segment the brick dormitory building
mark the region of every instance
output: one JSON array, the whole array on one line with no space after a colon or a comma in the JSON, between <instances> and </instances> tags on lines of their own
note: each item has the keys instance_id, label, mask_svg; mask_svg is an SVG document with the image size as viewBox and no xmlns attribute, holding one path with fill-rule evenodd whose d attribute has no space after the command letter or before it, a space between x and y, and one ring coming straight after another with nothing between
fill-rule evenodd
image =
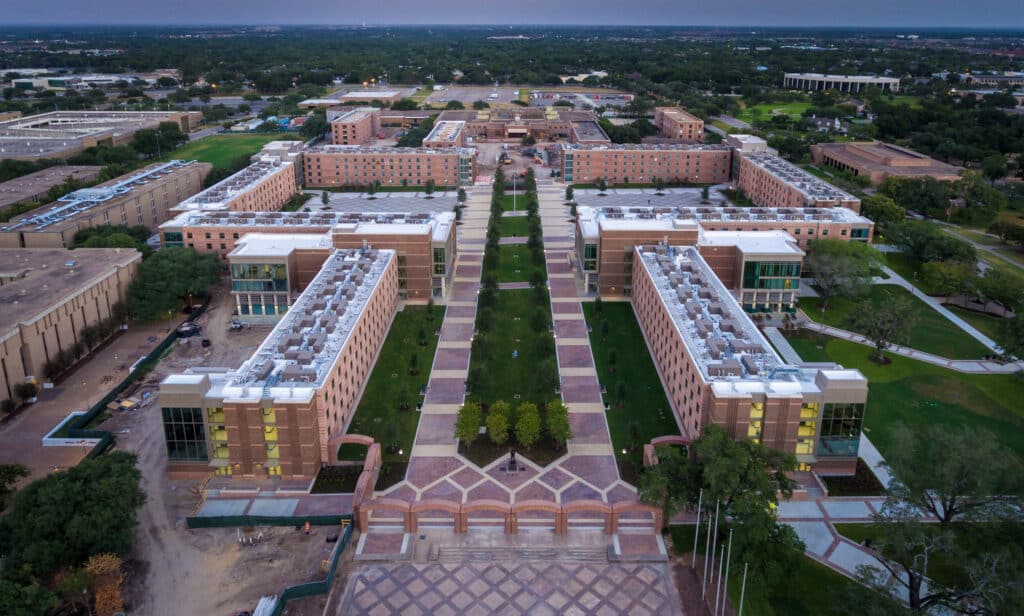
<instances>
[{"instance_id":1,"label":"brick dormitory building","mask_svg":"<svg viewBox=\"0 0 1024 616\"><path fill-rule=\"evenodd\" d=\"M289 149L287 161L262 155L234 181L180 204L177 216L159 227L164 246L187 246L222 257L229 267L236 311L247 319L274 322L274 329L240 369L194 369L164 379L159 394L172 477L200 476L213 472L234 477L311 479L324 464L332 463L337 438L344 434L399 303L446 295L456 260L454 198L443 195L430 201L410 193L373 200L343 194L295 213L278 211L288 189L247 197L266 179L297 175L308 188L437 183L438 187L472 185L477 151L464 145L494 129L507 139L522 123L514 117L496 123L477 115L475 120L452 117L436 123L427 148L394 148L351 144ZM723 425L735 438L750 438L797 455L802 469L827 474L851 474L855 469L868 385L860 372L836 366L794 366L783 361L758 331L747 312L794 312L806 242L819 237L871 242L874 224L858 215L859 200L768 153L727 146L680 143L661 145L607 145L581 118L555 115L546 127L566 119L565 135L577 142L562 146L561 166L567 183L656 182L714 184L734 181L759 206L748 208L685 206L670 195L616 193L605 197L582 195L577 218L575 259L587 291L630 299L684 436L695 436L705 424ZM378 112L336 116L337 140L363 141Z\"/></svg>"}]
</instances>

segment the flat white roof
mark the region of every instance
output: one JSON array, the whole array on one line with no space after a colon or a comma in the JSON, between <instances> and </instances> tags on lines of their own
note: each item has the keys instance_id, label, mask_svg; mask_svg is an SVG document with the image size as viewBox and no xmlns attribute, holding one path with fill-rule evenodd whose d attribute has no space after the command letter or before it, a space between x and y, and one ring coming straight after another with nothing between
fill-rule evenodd
<instances>
[{"instance_id":1,"label":"flat white roof","mask_svg":"<svg viewBox=\"0 0 1024 616\"><path fill-rule=\"evenodd\" d=\"M341 96L341 99L351 98L366 99L372 100L375 99L395 97L401 95L400 91L390 90L386 90L384 91L357 91L349 92Z\"/></svg>"},{"instance_id":2,"label":"flat white roof","mask_svg":"<svg viewBox=\"0 0 1024 616\"><path fill-rule=\"evenodd\" d=\"M229 254L227 258L236 257L285 256L297 249L331 248L332 246L326 234L247 233L239 239L234 250Z\"/></svg>"},{"instance_id":3,"label":"flat white roof","mask_svg":"<svg viewBox=\"0 0 1024 616\"><path fill-rule=\"evenodd\" d=\"M806 253L797 247L795 238L783 231L702 231L699 242L700 245L716 246L737 246L745 253L802 256Z\"/></svg>"},{"instance_id":4,"label":"flat white roof","mask_svg":"<svg viewBox=\"0 0 1024 616\"><path fill-rule=\"evenodd\" d=\"M225 179L181 202L174 210L205 209L221 209L226 208L229 201L251 190L279 172L286 172L291 173L293 163L278 156L263 155L255 162Z\"/></svg>"}]
</instances>

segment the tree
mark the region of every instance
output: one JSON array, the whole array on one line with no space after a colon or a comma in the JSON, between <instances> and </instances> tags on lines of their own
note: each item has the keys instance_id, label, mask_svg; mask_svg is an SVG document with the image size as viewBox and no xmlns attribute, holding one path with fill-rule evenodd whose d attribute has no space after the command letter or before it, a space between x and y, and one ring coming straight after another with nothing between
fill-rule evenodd
<instances>
[{"instance_id":1,"label":"tree","mask_svg":"<svg viewBox=\"0 0 1024 616\"><path fill-rule=\"evenodd\" d=\"M1013 574L1007 575L1007 563L991 557L973 558L959 547L951 529L944 527L935 528L922 522L914 508L906 506L887 506L874 518L872 548L876 561L882 566L864 565L858 567L858 580L885 597L895 594L905 596L910 612L915 614L944 613L994 614L993 604L999 602L1012 581L1017 579ZM940 562L961 563L967 575L959 576L952 585L946 586L928 577L929 567Z\"/></svg>"},{"instance_id":2,"label":"tree","mask_svg":"<svg viewBox=\"0 0 1024 616\"><path fill-rule=\"evenodd\" d=\"M836 296L851 297L862 295L870 284L872 265L877 261L877 252L866 243L827 239L820 239L809 242L805 265L814 275L821 299L821 310L828 310L830 299Z\"/></svg>"},{"instance_id":3,"label":"tree","mask_svg":"<svg viewBox=\"0 0 1024 616\"><path fill-rule=\"evenodd\" d=\"M327 191L323 191L321 194L320 199L322 204L326 206L329 203L330 199L329 193Z\"/></svg>"},{"instance_id":4,"label":"tree","mask_svg":"<svg viewBox=\"0 0 1024 616\"><path fill-rule=\"evenodd\" d=\"M598 179L596 183L597 187L600 192L604 192L608 189L607 181L603 177Z\"/></svg>"},{"instance_id":5,"label":"tree","mask_svg":"<svg viewBox=\"0 0 1024 616\"><path fill-rule=\"evenodd\" d=\"M1019 312L1012 318L1003 320L1000 324L996 340L1005 355L1013 357L1024 357L1024 312Z\"/></svg>"},{"instance_id":6,"label":"tree","mask_svg":"<svg viewBox=\"0 0 1024 616\"><path fill-rule=\"evenodd\" d=\"M137 523L136 512L146 499L139 485L141 476L136 464L136 455L121 451L116 451L96 458L88 458L68 470L34 481L17 492L10 503L9 510L0 520L0 554L4 559L5 570L22 572L35 576L48 576L63 567L78 567L91 555L103 552L126 554L130 551L133 530Z\"/></svg>"},{"instance_id":7,"label":"tree","mask_svg":"<svg viewBox=\"0 0 1024 616\"><path fill-rule=\"evenodd\" d=\"M1006 176L1008 172L1006 158L1000 154L993 154L982 159L981 163L983 175L993 183L997 180Z\"/></svg>"},{"instance_id":8,"label":"tree","mask_svg":"<svg viewBox=\"0 0 1024 616\"><path fill-rule=\"evenodd\" d=\"M529 402L524 402L519 405L516 410L515 435L518 444L528 449L539 440L541 433L541 420L537 406Z\"/></svg>"},{"instance_id":9,"label":"tree","mask_svg":"<svg viewBox=\"0 0 1024 616\"><path fill-rule=\"evenodd\" d=\"M330 126L324 114L315 113L308 117L299 130L300 135L307 140L313 139L321 137L330 130Z\"/></svg>"},{"instance_id":10,"label":"tree","mask_svg":"<svg viewBox=\"0 0 1024 616\"><path fill-rule=\"evenodd\" d=\"M458 409L455 426L455 437L464 443L468 449L472 443L478 436L482 418L480 406L474 402L466 402Z\"/></svg>"},{"instance_id":11,"label":"tree","mask_svg":"<svg viewBox=\"0 0 1024 616\"><path fill-rule=\"evenodd\" d=\"M596 315L601 315L603 311L603 303L601 298L599 294L594 300L594 311ZM605 336L608 334L605 332Z\"/></svg>"},{"instance_id":12,"label":"tree","mask_svg":"<svg viewBox=\"0 0 1024 616\"><path fill-rule=\"evenodd\" d=\"M424 193L429 199L435 191L436 185L433 179L428 179L424 187Z\"/></svg>"},{"instance_id":13,"label":"tree","mask_svg":"<svg viewBox=\"0 0 1024 616\"><path fill-rule=\"evenodd\" d=\"M672 518L687 507L691 499L691 488L698 479L695 474L696 468L686 458L685 451L678 447L670 446L659 446L656 450L658 464L644 468L639 480L638 489L640 500L645 503L661 507L663 516L663 530L668 528Z\"/></svg>"},{"instance_id":14,"label":"tree","mask_svg":"<svg viewBox=\"0 0 1024 616\"><path fill-rule=\"evenodd\" d=\"M572 186L571 185L566 187L565 192L565 201L572 201L574 196L574 191Z\"/></svg>"},{"instance_id":15,"label":"tree","mask_svg":"<svg viewBox=\"0 0 1024 616\"><path fill-rule=\"evenodd\" d=\"M974 281L978 292L986 300L994 302L1003 308L1004 317L1008 310L1018 311L1024 303L1024 289L1016 277L1005 270L992 267L985 271L984 275Z\"/></svg>"},{"instance_id":16,"label":"tree","mask_svg":"<svg viewBox=\"0 0 1024 616\"><path fill-rule=\"evenodd\" d=\"M371 197L377 192L378 186L377 181L374 181L367 185L366 190L367 195Z\"/></svg>"},{"instance_id":17,"label":"tree","mask_svg":"<svg viewBox=\"0 0 1024 616\"><path fill-rule=\"evenodd\" d=\"M476 110L480 110L489 108L489 104L482 100L478 100L473 102L472 107Z\"/></svg>"},{"instance_id":18,"label":"tree","mask_svg":"<svg viewBox=\"0 0 1024 616\"><path fill-rule=\"evenodd\" d=\"M460 204L464 204L467 199L467 194L464 188L460 187L457 192L457 199Z\"/></svg>"},{"instance_id":19,"label":"tree","mask_svg":"<svg viewBox=\"0 0 1024 616\"><path fill-rule=\"evenodd\" d=\"M409 361L409 375L415 375L419 373L419 364L418 353L413 352L410 356Z\"/></svg>"},{"instance_id":20,"label":"tree","mask_svg":"<svg viewBox=\"0 0 1024 616\"><path fill-rule=\"evenodd\" d=\"M403 98L392 104L391 108L395 110L415 110L419 108L418 104L415 100L408 98Z\"/></svg>"},{"instance_id":21,"label":"tree","mask_svg":"<svg viewBox=\"0 0 1024 616\"><path fill-rule=\"evenodd\" d=\"M701 192L701 199L705 201L709 199L710 194L710 190L708 186L703 186Z\"/></svg>"},{"instance_id":22,"label":"tree","mask_svg":"<svg viewBox=\"0 0 1024 616\"><path fill-rule=\"evenodd\" d=\"M15 384L13 388L15 396L22 401L28 401L36 396L38 392L38 387L33 382L21 382Z\"/></svg>"},{"instance_id":23,"label":"tree","mask_svg":"<svg viewBox=\"0 0 1024 616\"><path fill-rule=\"evenodd\" d=\"M883 227L901 222L905 219L906 214L906 210L898 205L893 199L883 194L876 194L862 198L861 205L861 214L875 222L879 226Z\"/></svg>"},{"instance_id":24,"label":"tree","mask_svg":"<svg viewBox=\"0 0 1024 616\"><path fill-rule=\"evenodd\" d=\"M884 350L893 344L905 345L909 339L910 332L917 319L917 312L911 301L902 296L888 299L877 306L870 300L864 300L852 312L848 321L852 330L859 332L872 341L876 349L871 358L880 363L885 361Z\"/></svg>"},{"instance_id":25,"label":"tree","mask_svg":"<svg viewBox=\"0 0 1024 616\"><path fill-rule=\"evenodd\" d=\"M891 433L891 445L886 462L891 468L895 478L889 490L888 505L906 503L933 514L943 525L965 518L977 520L1010 511L1015 503L1004 495L1020 493L1020 469L1013 454L1005 449L991 433L970 427L963 427L953 430L935 425L928 425L912 430L900 424Z\"/></svg>"},{"instance_id":26,"label":"tree","mask_svg":"<svg viewBox=\"0 0 1024 616\"><path fill-rule=\"evenodd\" d=\"M488 435L493 443L499 446L507 442L509 434L509 418L507 412L496 412L494 407L496 404L489 409L486 421L486 426Z\"/></svg>"},{"instance_id":27,"label":"tree","mask_svg":"<svg viewBox=\"0 0 1024 616\"><path fill-rule=\"evenodd\" d=\"M921 275L922 281L931 294L951 297L966 292L975 277L972 266L956 262L929 261L921 265Z\"/></svg>"},{"instance_id":28,"label":"tree","mask_svg":"<svg viewBox=\"0 0 1024 616\"><path fill-rule=\"evenodd\" d=\"M616 350L613 348L608 351L607 360L609 368L609 373L614 374L616 370L617 356Z\"/></svg>"},{"instance_id":29,"label":"tree","mask_svg":"<svg viewBox=\"0 0 1024 616\"><path fill-rule=\"evenodd\" d=\"M137 277L128 289L128 308L135 318L144 321L166 318L168 311L177 312L183 301L190 306L194 295L204 295L207 288L217 282L219 275L219 265L216 255L200 254L191 248L165 248L143 261L139 267Z\"/></svg>"},{"instance_id":30,"label":"tree","mask_svg":"<svg viewBox=\"0 0 1024 616\"><path fill-rule=\"evenodd\" d=\"M8 499L14 492L14 486L22 479L27 477L31 474L30 469L20 464L0 464L0 511L5 510Z\"/></svg>"},{"instance_id":31,"label":"tree","mask_svg":"<svg viewBox=\"0 0 1024 616\"><path fill-rule=\"evenodd\" d=\"M564 445L573 438L573 433L569 419L569 410L562 401L557 399L548 403L546 411L546 429L547 433L552 440L560 446Z\"/></svg>"},{"instance_id":32,"label":"tree","mask_svg":"<svg viewBox=\"0 0 1024 616\"><path fill-rule=\"evenodd\" d=\"M461 110L465 108L462 102L458 100L452 99L446 104L445 109L450 110Z\"/></svg>"},{"instance_id":33,"label":"tree","mask_svg":"<svg viewBox=\"0 0 1024 616\"><path fill-rule=\"evenodd\" d=\"M433 321L435 317L436 309L436 305L432 296L428 298L426 306L427 320L429 321Z\"/></svg>"}]
</instances>

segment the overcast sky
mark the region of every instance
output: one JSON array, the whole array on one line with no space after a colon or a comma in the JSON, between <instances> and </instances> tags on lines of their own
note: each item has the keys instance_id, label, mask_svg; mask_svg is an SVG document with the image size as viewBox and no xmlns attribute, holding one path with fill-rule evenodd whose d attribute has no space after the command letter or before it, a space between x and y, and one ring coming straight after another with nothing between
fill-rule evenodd
<instances>
[{"instance_id":1,"label":"overcast sky","mask_svg":"<svg viewBox=\"0 0 1024 616\"><path fill-rule=\"evenodd\" d=\"M519 24L545 25L566 24L610 24L800 26L988 27L1024 28L1024 2L1018 0L708 0L387 0L376 2L353 0L107 0L9 0L0 11L0 23L65 24L360 24Z\"/></svg>"}]
</instances>

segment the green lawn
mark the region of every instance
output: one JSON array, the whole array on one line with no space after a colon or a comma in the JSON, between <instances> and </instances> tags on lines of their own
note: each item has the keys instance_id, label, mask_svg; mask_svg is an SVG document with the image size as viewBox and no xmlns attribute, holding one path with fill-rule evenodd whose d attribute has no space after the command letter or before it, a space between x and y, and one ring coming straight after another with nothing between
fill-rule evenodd
<instances>
[{"instance_id":1,"label":"green lawn","mask_svg":"<svg viewBox=\"0 0 1024 616\"><path fill-rule=\"evenodd\" d=\"M528 217L524 216L505 216L501 218L499 230L502 237L527 237L529 234L529 226Z\"/></svg>"},{"instance_id":2,"label":"green lawn","mask_svg":"<svg viewBox=\"0 0 1024 616\"><path fill-rule=\"evenodd\" d=\"M984 334L994 339L998 334L1000 325L1004 320L1000 317L981 313L966 309L946 303L945 307L952 312L969 323Z\"/></svg>"},{"instance_id":3,"label":"green lawn","mask_svg":"<svg viewBox=\"0 0 1024 616\"><path fill-rule=\"evenodd\" d=\"M535 267L532 260L530 251L526 244L520 245L499 245L499 262L497 270L498 282L528 282Z\"/></svg>"},{"instance_id":4,"label":"green lawn","mask_svg":"<svg viewBox=\"0 0 1024 616\"><path fill-rule=\"evenodd\" d=\"M753 616L816 616L833 613L836 600L848 594L846 589L852 589L857 583L805 556L796 570L787 572L786 579L769 591L748 584L744 597L743 614ZM690 554L693 547L693 525L670 527L673 544L673 552L678 555ZM733 562L729 577L728 593L731 604L738 610L742 580L742 567ZM698 543L698 553L704 553L703 537Z\"/></svg>"},{"instance_id":5,"label":"green lawn","mask_svg":"<svg viewBox=\"0 0 1024 616\"><path fill-rule=\"evenodd\" d=\"M869 296L874 306L878 307L897 298L902 298L912 302L918 319L910 331L909 346L915 349L954 359L975 359L991 354L991 350L960 329L939 313L905 289L895 285L873 285L870 290ZM827 311L821 312L821 298L801 298L799 302L800 308L813 320L828 325L854 331L848 321L853 312L857 310L861 300L852 300L845 298L833 298Z\"/></svg>"},{"instance_id":6,"label":"green lawn","mask_svg":"<svg viewBox=\"0 0 1024 616\"><path fill-rule=\"evenodd\" d=\"M798 118L802 116L803 112L811 106L811 102L805 102L771 103L765 103L746 107L738 114L735 117L740 120L749 123L753 123L757 120L767 120L776 115L787 115L793 118Z\"/></svg>"},{"instance_id":7,"label":"green lawn","mask_svg":"<svg viewBox=\"0 0 1024 616\"><path fill-rule=\"evenodd\" d=\"M406 461L411 450L419 417L415 404L420 400L419 391L428 381L438 339L434 332L441 325L444 309L435 308L433 320L429 320L427 308L423 306L409 306L396 315L372 372L349 428L348 433L369 435L382 444L384 461ZM362 459L365 454L364 447L344 447L338 456L344 459ZM410 357L415 353L418 358L419 373L415 375L409 375ZM396 443L404 453L387 453L386 448ZM427 346L420 346L418 342L421 329L426 333ZM409 411L398 408L404 399L410 406Z\"/></svg>"},{"instance_id":8,"label":"green lawn","mask_svg":"<svg viewBox=\"0 0 1024 616\"><path fill-rule=\"evenodd\" d=\"M508 212L517 211L522 212L526 212L528 203L527 198L524 194L520 192L514 196L510 194L502 196L502 205L503 211ZM507 185L511 187L511 177L507 181ZM520 191L522 190L522 182L518 182Z\"/></svg>"},{"instance_id":9,"label":"green lawn","mask_svg":"<svg viewBox=\"0 0 1024 616\"><path fill-rule=\"evenodd\" d=\"M609 395L604 396L611 408L606 414L616 455L637 463L642 458L642 446L654 437L679 434L679 429L630 303L624 302L603 302L602 315L597 315L593 302L584 302L583 308L586 319L591 328L590 339L600 382L606 386ZM619 408L617 393L618 383L626 383L625 403ZM609 323L607 342L602 340L601 325L602 319ZM616 355L615 372L610 371L609 353L613 348ZM621 454L623 448L634 450L625 456ZM635 440L631 435L635 428Z\"/></svg>"},{"instance_id":10,"label":"green lawn","mask_svg":"<svg viewBox=\"0 0 1024 616\"><path fill-rule=\"evenodd\" d=\"M863 345L804 332L784 332L790 343L805 361L833 361L846 367L859 369L869 381L869 393L865 417L865 430L884 457L890 454L889 434L897 424L902 423L913 429L930 424L940 424L954 431L968 424L992 432L1001 443L1020 457L1024 457L1024 411L1019 404L1020 392L1024 390L1024 380L1014 375L982 375L964 374L908 358L887 354L892 363L882 366L868 359L872 349Z\"/></svg>"},{"instance_id":11,"label":"green lawn","mask_svg":"<svg viewBox=\"0 0 1024 616\"><path fill-rule=\"evenodd\" d=\"M497 300L494 309L494 325L489 333L477 335L484 336L487 351L485 356L474 347L471 357L470 370L479 369L480 383L470 394L470 398L486 405L499 400L508 401L513 407L527 400L539 405L556 396L553 390L543 390L536 376L542 358L538 344L538 338L552 336L547 330L537 333L531 327L531 317L537 308L533 300L533 290L497 290ZM550 321L550 307L546 302L541 309L547 313ZM518 356L513 359L514 350Z\"/></svg>"},{"instance_id":12,"label":"green lawn","mask_svg":"<svg viewBox=\"0 0 1024 616\"><path fill-rule=\"evenodd\" d=\"M217 134L195 141L190 142L181 148L163 158L167 159L196 160L210 163L217 167L226 168L231 166L232 161L241 156L248 156L256 153L267 143L275 140L294 138L295 134L283 133L269 133L267 134Z\"/></svg>"}]
</instances>

